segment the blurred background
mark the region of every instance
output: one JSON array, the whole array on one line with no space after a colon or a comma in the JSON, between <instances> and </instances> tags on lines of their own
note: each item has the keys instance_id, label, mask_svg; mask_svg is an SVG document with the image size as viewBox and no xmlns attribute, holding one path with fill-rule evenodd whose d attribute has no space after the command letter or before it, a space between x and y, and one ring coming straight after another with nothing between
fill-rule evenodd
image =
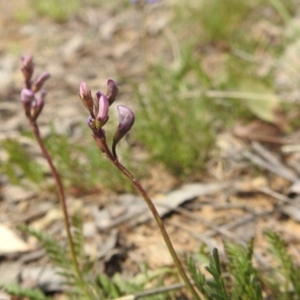
<instances>
[{"instance_id":1,"label":"blurred background","mask_svg":"<svg viewBox=\"0 0 300 300\"><path fill-rule=\"evenodd\" d=\"M117 102L130 106L136 112L136 123L127 140L121 144L120 155L141 177L158 176L147 184L159 185L153 189L161 189L159 176L163 176L164 186L168 189L181 182L206 178L208 161L211 167L215 164L211 160L219 152L216 147L218 135L234 128L239 132L254 133L243 125L255 119L272 124L272 134L287 134L298 127L299 75L299 3L295 1L266 0L184 1L169 0L161 1L131 1L72 0L63 2L54 0L44 1L29 0L6 2L1 0L0 82L1 102L0 111L2 122L0 139L2 180L16 182L22 179L39 184L45 181L43 160L27 160L24 167L21 157L34 155L23 114L18 102L19 91L22 86L22 77L20 71L20 57L25 54L34 54L37 74L42 71L49 71L52 76L45 87L48 91L47 104L39 121L52 152L56 155L67 185L77 187L79 192L102 185L117 191L131 189L118 174L106 181L109 171L99 160L85 124L87 113L83 110L77 95L79 83L85 80L93 93L105 89L107 78L113 78L118 82L121 92ZM117 121L116 107L111 107L110 128L113 134ZM254 131L271 130L264 125L257 126Z\"/></svg>"},{"instance_id":2,"label":"blurred background","mask_svg":"<svg viewBox=\"0 0 300 300\"><path fill-rule=\"evenodd\" d=\"M88 114L78 96L80 82L85 81L94 95L99 90L105 92L107 79L112 78L119 84L120 93L117 100L110 108L110 119L105 128L109 144L118 123L117 104L127 105L135 112L136 122L128 135L118 145L119 158L156 200L168 199L166 195L188 183L217 183L191 197L183 198L179 205L186 201L194 200L184 208L194 216L170 209L166 221L176 248L185 253L198 251L199 261L203 263L203 245L217 245L221 250L224 236L245 242L255 236L258 242L259 262L265 265L263 228L271 228L287 237L294 250L293 257L299 261L299 239L294 236L299 232L299 208L279 206L276 198L299 195L298 180L300 173L299 157L300 45L300 4L298 0L163 0L159 1L95 0L10 0L0 0L0 223L12 228L24 223L63 239L61 217L52 177L29 128L19 97L24 82L20 71L22 55L33 54L35 63L34 79L43 71L51 72L51 77L44 86L48 93L44 109L38 120L41 132L63 178L71 214L79 211L83 220L84 236L88 242L87 253L92 257L103 258L101 245L111 244L109 255L97 271L112 275L120 271L126 278L141 272L144 260L152 270L172 264L155 227L151 222L138 226L120 226L115 230L102 232L110 216L118 217L136 204L118 198L120 194L135 197L133 187L102 155L96 146L86 125ZM231 221L241 219L240 223L226 227ZM26 243L36 246L37 242L27 238ZM225 226L227 231L216 230L216 226ZM272 188L277 194L261 188Z\"/></svg>"}]
</instances>

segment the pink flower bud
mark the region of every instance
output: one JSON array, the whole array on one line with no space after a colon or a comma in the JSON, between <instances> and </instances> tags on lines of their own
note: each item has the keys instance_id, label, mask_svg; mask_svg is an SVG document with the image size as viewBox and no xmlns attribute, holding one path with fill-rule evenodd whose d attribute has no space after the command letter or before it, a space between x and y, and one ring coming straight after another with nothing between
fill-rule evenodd
<instances>
[{"instance_id":1,"label":"pink flower bud","mask_svg":"<svg viewBox=\"0 0 300 300\"><path fill-rule=\"evenodd\" d=\"M22 103L24 107L25 112L27 117L30 117L30 115L32 104L35 100L35 98L34 94L31 90L24 88L23 88L21 92L20 98Z\"/></svg>"},{"instance_id":2,"label":"pink flower bud","mask_svg":"<svg viewBox=\"0 0 300 300\"><path fill-rule=\"evenodd\" d=\"M43 73L37 78L33 84L32 89L33 92L35 92L39 91L42 87L46 80L50 78L50 73L46 72Z\"/></svg>"},{"instance_id":3,"label":"pink flower bud","mask_svg":"<svg viewBox=\"0 0 300 300\"><path fill-rule=\"evenodd\" d=\"M97 111L94 111L96 118L96 125L97 129L99 129L103 127L106 123L107 122L109 117L108 114L109 108L109 104L108 100L105 95L104 96L101 92L97 92L96 94L97 100L98 105L96 105Z\"/></svg>"},{"instance_id":4,"label":"pink flower bud","mask_svg":"<svg viewBox=\"0 0 300 300\"><path fill-rule=\"evenodd\" d=\"M31 115L33 120L36 120L40 114L44 106L45 100L45 96L46 98L47 93L44 89L41 93L40 98L36 101L34 101L31 110Z\"/></svg>"},{"instance_id":5,"label":"pink flower bud","mask_svg":"<svg viewBox=\"0 0 300 300\"><path fill-rule=\"evenodd\" d=\"M106 92L106 96L108 100L110 106L113 103L117 97L119 93L119 90L117 85L115 81L111 79L108 79L107 84Z\"/></svg>"},{"instance_id":6,"label":"pink flower bud","mask_svg":"<svg viewBox=\"0 0 300 300\"><path fill-rule=\"evenodd\" d=\"M113 139L113 143L116 144L118 143L131 128L133 125L135 121L135 116L133 112L128 107L121 105L120 105L116 108L118 108L119 116L119 124L117 129L114 135Z\"/></svg>"},{"instance_id":7,"label":"pink flower bud","mask_svg":"<svg viewBox=\"0 0 300 300\"><path fill-rule=\"evenodd\" d=\"M24 76L25 82L27 88L30 88L30 81L33 74L34 70L33 56L31 55L26 55L21 58L22 60L22 66L21 70Z\"/></svg>"},{"instance_id":8,"label":"pink flower bud","mask_svg":"<svg viewBox=\"0 0 300 300\"><path fill-rule=\"evenodd\" d=\"M85 81L81 82L79 90L79 95L84 105L88 110L91 114L92 115L94 116L93 110L94 102L91 92L87 87L86 83L84 82Z\"/></svg>"}]
</instances>

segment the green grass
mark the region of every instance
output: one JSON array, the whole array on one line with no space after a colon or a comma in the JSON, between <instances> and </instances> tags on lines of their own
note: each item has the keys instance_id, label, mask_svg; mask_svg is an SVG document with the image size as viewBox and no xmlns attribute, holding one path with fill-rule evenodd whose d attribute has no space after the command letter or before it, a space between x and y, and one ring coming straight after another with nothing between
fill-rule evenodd
<instances>
[{"instance_id":1,"label":"green grass","mask_svg":"<svg viewBox=\"0 0 300 300\"><path fill-rule=\"evenodd\" d=\"M261 28L266 25L266 31L277 26L288 26L287 16L292 17L291 11L292 3L276 5L276 1L258 0L254 1L220 0L178 3L172 6L174 18L169 28L177 36L180 55L174 58L173 64L168 63L167 55L162 53L153 64L148 66L144 81L133 85L138 106L136 111L137 123L134 129L138 140L150 154L150 163L156 162L163 163L169 171L182 180L187 180L201 176L219 133L227 130L238 121L246 122L258 118L271 123L277 123L275 111L283 109L276 81L277 61L285 50L286 44L285 32L283 28L274 42ZM261 72L264 56L272 62L268 72ZM146 60L151 52L151 43L146 53L141 54ZM210 91L221 92L219 97L210 96ZM240 93L238 97L231 96L231 91ZM290 109L294 106L286 104L285 111ZM266 22L266 12L271 16ZM210 63L210 56L217 60Z\"/></svg>"},{"instance_id":2,"label":"green grass","mask_svg":"<svg viewBox=\"0 0 300 300\"><path fill-rule=\"evenodd\" d=\"M75 15L80 13L82 9L87 6L96 6L103 5L104 0L49 0L45 1L33 0L28 0L31 8L31 12L33 11L36 17L44 17L48 18L57 22L66 22L71 17ZM21 21L28 21L29 11L25 11L28 13L22 12L16 12L16 18Z\"/></svg>"},{"instance_id":3,"label":"green grass","mask_svg":"<svg viewBox=\"0 0 300 300\"><path fill-rule=\"evenodd\" d=\"M213 119L213 115L208 113L209 101L200 91L194 91L192 85L187 83L185 79L189 70L183 68L176 72L172 72L168 69L156 66L151 75L150 83L148 88L149 92L145 94L137 93L138 104L139 106L136 115L136 122L135 131L137 135L137 139L143 143L151 155L154 161L163 162L172 173L181 178L190 175L194 172L199 172L204 169L204 164L208 157L208 149L210 149L215 135L212 123Z\"/></svg>"},{"instance_id":4,"label":"green grass","mask_svg":"<svg viewBox=\"0 0 300 300\"><path fill-rule=\"evenodd\" d=\"M58 170L61 175L65 185L69 189L76 188L76 192L80 194L87 193L96 189L106 188L116 192L133 192L133 187L124 176L122 176L102 154L94 143L91 137L87 134L89 142L84 142L88 146L84 146L79 142L70 141L68 136L58 135L53 132L46 138L46 145L53 157ZM2 173L6 175L10 182L14 184L25 184L29 181L39 186L45 187L45 180L47 169L36 161L35 157L30 154L30 150L16 140L7 139L1 142L1 145L8 155L8 159L0 163L0 169ZM138 168L130 162L131 153L125 149L121 154L122 160L128 164L133 170L137 170L139 175L144 175L143 168ZM23 133L27 138L32 139L31 134ZM36 143L33 139L31 143Z\"/></svg>"},{"instance_id":5,"label":"green grass","mask_svg":"<svg viewBox=\"0 0 300 300\"><path fill-rule=\"evenodd\" d=\"M235 243L225 242L226 257L228 261L224 264L221 263L217 249L213 249L209 263L205 268L211 276L205 276L196 265L196 262L189 258L187 264L192 277L198 289L206 300L249 300L264 300L266 296L271 299L287 299L291 300L300 298L299 290L300 286L299 275L300 277L300 269L288 252L288 248L282 238L274 232L269 230L264 234L268 241L270 249L270 257L272 265L268 270L255 266L253 262L255 245L252 240L247 247Z\"/></svg>"},{"instance_id":6,"label":"green grass","mask_svg":"<svg viewBox=\"0 0 300 300\"><path fill-rule=\"evenodd\" d=\"M260 21L267 26L288 26L295 4L292 0L285 3L275 0L238 1L234 0L213 0L204 2L188 1L183 4L179 2L170 7L173 17L169 27L177 39L179 52L171 65L163 53L148 68L143 80L136 82L129 78L124 80L132 84L133 98L135 103L136 123L133 130L135 140L150 156L149 162L143 162L145 170L154 163L164 164L166 169L183 181L201 177L206 168L206 162L211 156L218 134L227 130L238 121L246 122L256 118L275 123L273 108L281 109L276 81L277 62L287 46L283 31L276 42L262 32L258 34ZM91 139L87 147L68 142L67 137L58 137L54 134L49 140L50 149L56 158L66 184L78 186L84 190L87 187L98 186L99 182L108 188L118 191L131 190L131 186L118 173L113 171L107 161L100 155ZM51 5L57 9L62 9L65 16L80 11L80 5L92 3L74 0L64 4L59 4L54 0L45 2L31 0L35 10L43 9L43 5ZM1 169L12 180L17 181L11 169L19 164L16 154L10 153L10 163L2 165ZM21 166L17 167L35 182L41 180L41 171L32 163L30 171ZM273 61L269 72L261 73L260 52ZM141 166L135 166L129 149L122 154L130 170L140 170ZM247 99L242 96L234 99L226 92L258 93L257 98ZM209 91L219 91L224 96L214 97L210 96ZM151 54L151 42L146 53L141 53L142 57ZM22 157L21 150L6 148ZM45 13L50 14L53 8L46 8ZM292 105L285 105L285 111L291 109ZM265 101L265 95L272 98L272 101ZM211 57L215 57L216 62L210 62ZM291 124L298 124L296 120L291 120ZM165 54L172 57L174 52ZM121 5L125 5L126 1L120 1ZM266 12L270 15L266 22ZM114 172L112 177L109 172ZM145 174L143 170L139 174Z\"/></svg>"},{"instance_id":7,"label":"green grass","mask_svg":"<svg viewBox=\"0 0 300 300\"><path fill-rule=\"evenodd\" d=\"M221 262L217 248L213 249L208 258L206 253L201 255L201 263L190 256L187 260L187 267L194 282L201 295L202 300L262 300L268 298L282 300L296 300L300 298L300 268L288 252L289 250L284 240L275 232L268 230L265 235L269 245L269 253L267 258L271 262L267 269L254 263L255 244L252 239L246 247L236 243L225 241L226 262ZM165 277L169 281L174 274L171 268L161 268L151 272L145 268L138 274L129 279L124 279L120 274L116 273L111 277L97 271L95 263L84 252L84 238L82 232L82 219L76 215L73 219L74 242L76 246L76 253L80 263L82 273L93 296L92 299L115 299L126 295L131 299L136 299L133 295L147 294L147 284L157 281L151 286L162 287ZM74 270L69 267L73 265L69 260L69 255L66 251L64 244L55 240L53 236L23 226L19 228L27 235L34 236L46 252L53 264L61 269L60 273L65 279L66 284L75 288L69 290L68 295L71 299L83 299L83 291L81 291L74 275ZM51 299L36 289L27 289L14 284L5 284L0 287L13 295L26 297L31 300ZM176 290L167 293L159 292L145 298L155 300L176 299ZM205 256L205 273L200 270L200 264L203 266L203 256Z\"/></svg>"}]
</instances>

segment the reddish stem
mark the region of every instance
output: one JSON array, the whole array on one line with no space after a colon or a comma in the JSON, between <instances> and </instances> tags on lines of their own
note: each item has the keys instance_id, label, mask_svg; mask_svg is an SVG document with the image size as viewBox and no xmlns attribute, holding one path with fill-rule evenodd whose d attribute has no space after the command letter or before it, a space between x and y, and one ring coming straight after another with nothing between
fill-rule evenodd
<instances>
[{"instance_id":1,"label":"reddish stem","mask_svg":"<svg viewBox=\"0 0 300 300\"><path fill-rule=\"evenodd\" d=\"M33 132L38 143L42 153L48 164L51 170L51 172L55 180L58 190L59 198L64 217L64 221L65 229L67 233L67 237L71 252L71 254L75 269L79 280L81 285L85 291L89 294L80 271L79 266L76 255L75 248L71 232L71 224L70 224L68 212L64 190L61 178L56 168L53 163L52 159L48 151L45 146L40 134L40 132L36 122L29 118L29 121Z\"/></svg>"},{"instance_id":2,"label":"reddish stem","mask_svg":"<svg viewBox=\"0 0 300 300\"><path fill-rule=\"evenodd\" d=\"M116 154L114 155L107 146L105 138L99 138L95 132L93 136L97 145L101 151L105 153L106 155L113 163L132 183L140 193L144 199L148 206L151 212L154 217L164 239L166 245L173 259L175 265L180 275L184 281L188 290L190 291L193 296L193 299L197 299L200 300L200 296L198 295L190 281L187 276L177 255L167 232L161 218L158 213L156 208L151 199L147 193L136 178L121 164L116 156Z\"/></svg>"}]
</instances>

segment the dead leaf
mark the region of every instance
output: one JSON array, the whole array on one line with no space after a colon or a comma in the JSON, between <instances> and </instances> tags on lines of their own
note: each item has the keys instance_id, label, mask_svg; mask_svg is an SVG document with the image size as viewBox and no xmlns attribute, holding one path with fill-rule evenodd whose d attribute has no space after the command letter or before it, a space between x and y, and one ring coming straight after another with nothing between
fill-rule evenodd
<instances>
[{"instance_id":1,"label":"dead leaf","mask_svg":"<svg viewBox=\"0 0 300 300\"><path fill-rule=\"evenodd\" d=\"M241 123L236 124L234 128L233 129L233 134L237 137L253 141L258 141L277 144L281 144L285 142L281 139L281 131L278 127L273 124L258 120L256 120L246 125L239 124Z\"/></svg>"}]
</instances>

